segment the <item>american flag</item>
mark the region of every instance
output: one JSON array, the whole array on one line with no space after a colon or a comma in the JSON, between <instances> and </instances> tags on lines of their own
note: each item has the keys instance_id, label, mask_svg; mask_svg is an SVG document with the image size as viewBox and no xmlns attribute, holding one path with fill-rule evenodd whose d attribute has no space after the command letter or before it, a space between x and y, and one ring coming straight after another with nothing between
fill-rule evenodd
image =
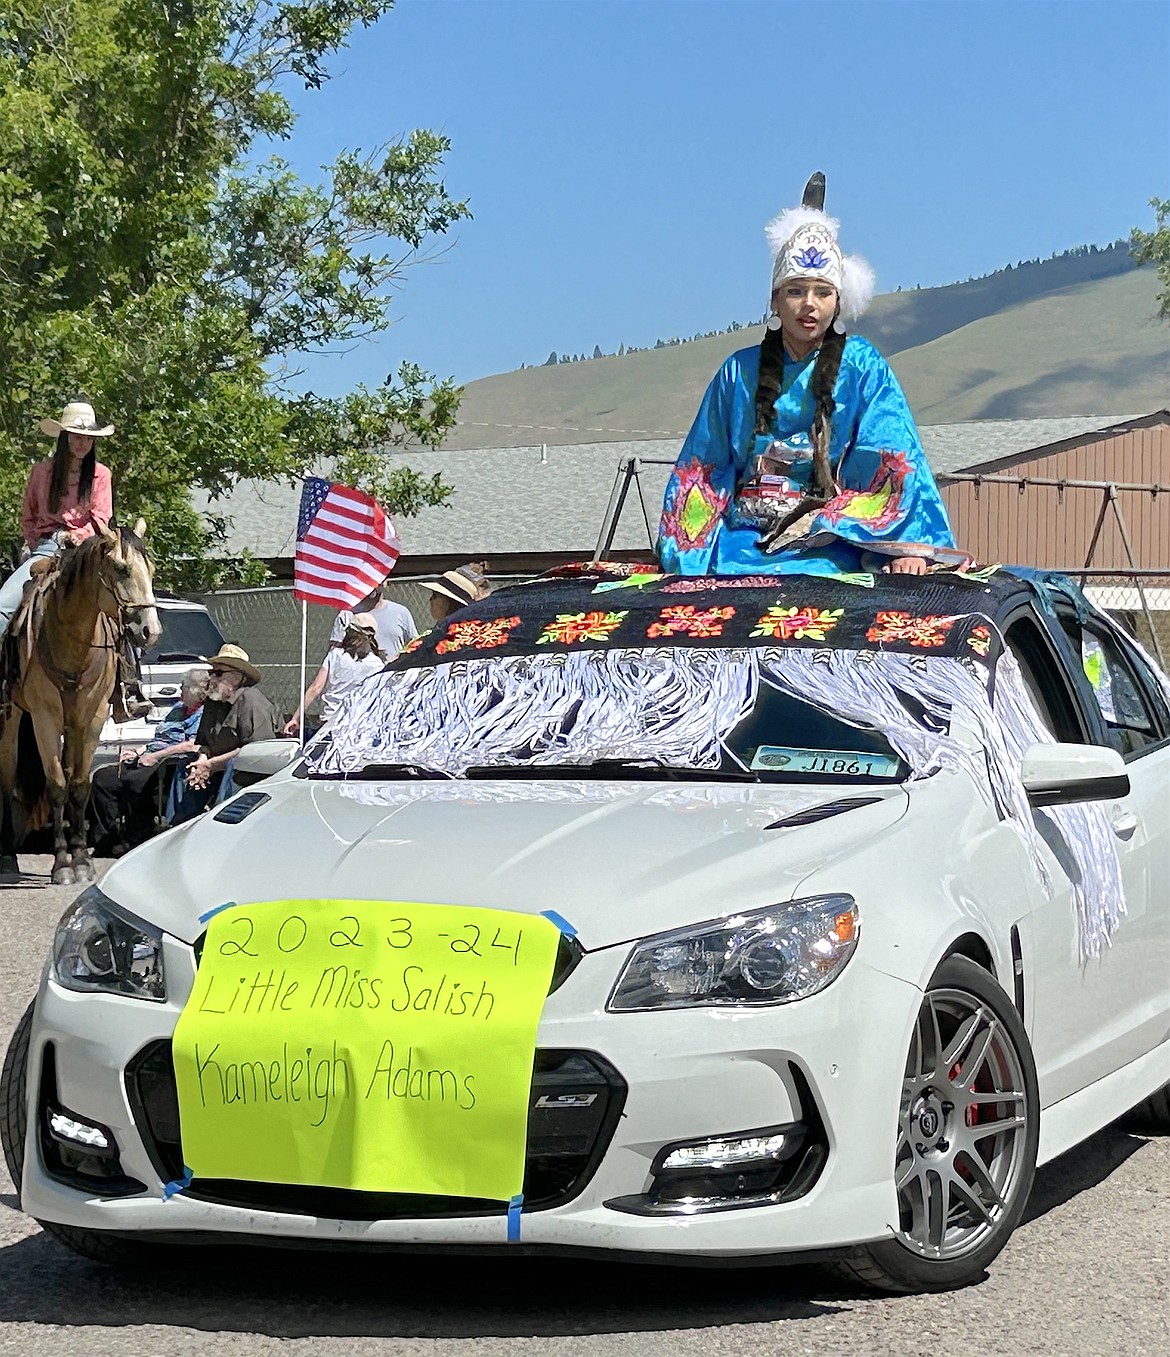
<instances>
[{"instance_id":1,"label":"american flag","mask_svg":"<svg viewBox=\"0 0 1170 1357\"><path fill-rule=\"evenodd\" d=\"M351 609L383 581L398 559L400 544L390 520L372 497L352 488L316 477L305 477L298 520L294 572L294 596L300 601Z\"/></svg>"}]
</instances>

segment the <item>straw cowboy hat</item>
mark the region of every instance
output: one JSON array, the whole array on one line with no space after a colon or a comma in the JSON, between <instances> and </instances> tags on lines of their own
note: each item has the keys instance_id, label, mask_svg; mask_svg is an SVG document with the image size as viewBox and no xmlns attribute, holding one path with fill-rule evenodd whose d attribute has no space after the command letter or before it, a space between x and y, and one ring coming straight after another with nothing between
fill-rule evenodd
<instances>
[{"instance_id":1,"label":"straw cowboy hat","mask_svg":"<svg viewBox=\"0 0 1170 1357\"><path fill-rule=\"evenodd\" d=\"M377 620L368 613L356 613L351 615L346 623L346 628L356 628L367 631L376 635L377 631Z\"/></svg>"},{"instance_id":2,"label":"straw cowboy hat","mask_svg":"<svg viewBox=\"0 0 1170 1357\"><path fill-rule=\"evenodd\" d=\"M114 425L99 426L92 405L82 401L71 401L65 405L60 420L47 417L41 420L39 427L44 434L55 437L63 432L83 434L94 437L103 437L111 435L114 431Z\"/></svg>"},{"instance_id":3,"label":"straw cowboy hat","mask_svg":"<svg viewBox=\"0 0 1170 1357\"><path fill-rule=\"evenodd\" d=\"M444 573L437 581L429 582L420 581L421 586L429 591L443 595L462 606L468 605L486 597L490 593L483 576L476 567L464 567Z\"/></svg>"},{"instance_id":4,"label":"straw cowboy hat","mask_svg":"<svg viewBox=\"0 0 1170 1357\"><path fill-rule=\"evenodd\" d=\"M250 661L247 652L240 647L226 642L220 648L217 654L206 659L206 663L213 668L231 669L241 673L250 684L255 685L261 682L261 673Z\"/></svg>"}]
</instances>

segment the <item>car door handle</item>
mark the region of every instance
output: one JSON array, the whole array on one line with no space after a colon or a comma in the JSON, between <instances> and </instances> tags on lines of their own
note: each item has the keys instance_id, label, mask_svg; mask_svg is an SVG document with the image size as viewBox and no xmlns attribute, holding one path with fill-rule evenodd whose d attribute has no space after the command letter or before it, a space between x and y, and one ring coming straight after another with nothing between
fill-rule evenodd
<instances>
[{"instance_id":1,"label":"car door handle","mask_svg":"<svg viewBox=\"0 0 1170 1357\"><path fill-rule=\"evenodd\" d=\"M1130 839L1136 831L1138 824L1138 817L1134 812L1115 809L1111 815L1111 822L1113 830L1116 836L1124 840Z\"/></svg>"}]
</instances>

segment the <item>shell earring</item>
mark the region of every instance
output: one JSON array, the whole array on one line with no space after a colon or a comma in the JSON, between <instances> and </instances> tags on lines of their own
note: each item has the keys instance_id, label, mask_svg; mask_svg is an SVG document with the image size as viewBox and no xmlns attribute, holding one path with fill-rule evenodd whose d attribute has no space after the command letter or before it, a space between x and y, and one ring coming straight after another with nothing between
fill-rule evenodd
<instances>
[{"instance_id":1,"label":"shell earring","mask_svg":"<svg viewBox=\"0 0 1170 1357\"><path fill-rule=\"evenodd\" d=\"M780 329L782 325L781 318L775 313L771 313L766 322L766 330L774 332Z\"/></svg>"}]
</instances>

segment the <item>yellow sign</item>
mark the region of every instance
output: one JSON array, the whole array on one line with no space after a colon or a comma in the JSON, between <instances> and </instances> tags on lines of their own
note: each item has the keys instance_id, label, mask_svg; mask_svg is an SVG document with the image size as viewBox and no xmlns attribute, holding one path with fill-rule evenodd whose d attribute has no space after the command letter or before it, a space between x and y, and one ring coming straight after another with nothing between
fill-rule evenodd
<instances>
[{"instance_id":1,"label":"yellow sign","mask_svg":"<svg viewBox=\"0 0 1170 1357\"><path fill-rule=\"evenodd\" d=\"M351 900L302 900L233 905L211 918L194 986L175 1030L173 1045L184 1159L193 1176L508 1200L522 1191L528 1105L538 1021L551 981L560 934L554 923L540 916L459 906Z\"/></svg>"}]
</instances>

